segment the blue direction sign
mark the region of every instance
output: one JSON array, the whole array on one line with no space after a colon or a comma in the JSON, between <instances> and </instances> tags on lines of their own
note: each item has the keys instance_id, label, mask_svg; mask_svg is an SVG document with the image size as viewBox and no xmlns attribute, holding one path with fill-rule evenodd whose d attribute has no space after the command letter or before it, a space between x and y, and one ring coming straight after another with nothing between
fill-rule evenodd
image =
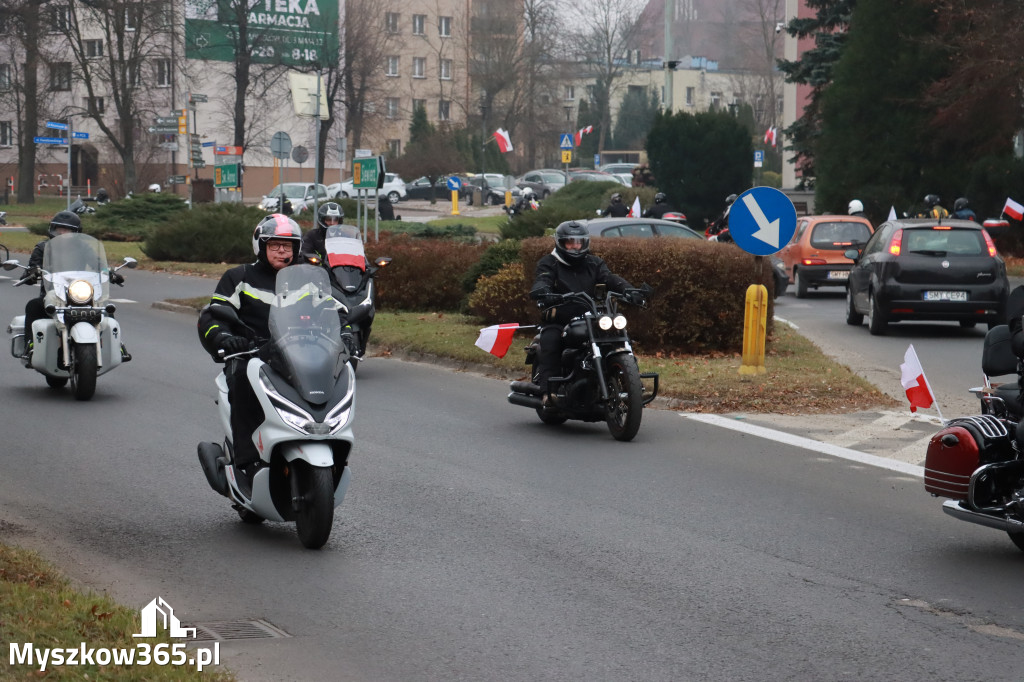
<instances>
[{"instance_id":1,"label":"blue direction sign","mask_svg":"<svg viewBox=\"0 0 1024 682\"><path fill-rule=\"evenodd\" d=\"M45 128L60 130L67 130L69 126L65 123L49 121L45 122Z\"/></svg>"},{"instance_id":2,"label":"blue direction sign","mask_svg":"<svg viewBox=\"0 0 1024 682\"><path fill-rule=\"evenodd\" d=\"M573 135L569 133L561 134L559 145L561 149L566 149L570 150L574 148Z\"/></svg>"},{"instance_id":3,"label":"blue direction sign","mask_svg":"<svg viewBox=\"0 0 1024 682\"><path fill-rule=\"evenodd\" d=\"M216 145L216 142L212 141L208 141L210 142L202 142L201 145L203 147L212 147Z\"/></svg>"},{"instance_id":4,"label":"blue direction sign","mask_svg":"<svg viewBox=\"0 0 1024 682\"><path fill-rule=\"evenodd\" d=\"M89 134L86 132L80 132L76 131L71 134L74 139L89 139Z\"/></svg>"},{"instance_id":5,"label":"blue direction sign","mask_svg":"<svg viewBox=\"0 0 1024 682\"><path fill-rule=\"evenodd\" d=\"M736 244L749 253L760 256L770 255L777 252L790 241L796 229L796 210L790 199L780 191L769 187L755 187L743 193L733 204L729 213L729 231Z\"/></svg>"},{"instance_id":6,"label":"blue direction sign","mask_svg":"<svg viewBox=\"0 0 1024 682\"><path fill-rule=\"evenodd\" d=\"M461 189L462 184L460 179L456 176L451 176L447 178L447 188L450 190L457 191Z\"/></svg>"},{"instance_id":7,"label":"blue direction sign","mask_svg":"<svg viewBox=\"0 0 1024 682\"><path fill-rule=\"evenodd\" d=\"M66 138L46 137L34 137L34 142L40 144L58 144L65 145L69 142Z\"/></svg>"}]
</instances>

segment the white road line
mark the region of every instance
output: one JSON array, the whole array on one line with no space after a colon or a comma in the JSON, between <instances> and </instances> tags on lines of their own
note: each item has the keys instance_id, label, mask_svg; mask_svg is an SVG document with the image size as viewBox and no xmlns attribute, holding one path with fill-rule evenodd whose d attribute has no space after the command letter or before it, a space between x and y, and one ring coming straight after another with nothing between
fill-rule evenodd
<instances>
[{"instance_id":1,"label":"white road line","mask_svg":"<svg viewBox=\"0 0 1024 682\"><path fill-rule=\"evenodd\" d=\"M881 417L870 423L863 425L841 434L832 440L832 444L843 447L850 446L867 439L882 429L895 430L913 420L905 414L890 412L884 412Z\"/></svg>"},{"instance_id":2,"label":"white road line","mask_svg":"<svg viewBox=\"0 0 1024 682\"><path fill-rule=\"evenodd\" d=\"M138 302L132 299L114 298L112 298L107 300L110 302L119 303L134 303Z\"/></svg>"},{"instance_id":3,"label":"white road line","mask_svg":"<svg viewBox=\"0 0 1024 682\"><path fill-rule=\"evenodd\" d=\"M679 413L683 417L755 436L859 463L886 469L913 476L923 478L923 467L873 455L786 433L713 414Z\"/></svg>"}]
</instances>

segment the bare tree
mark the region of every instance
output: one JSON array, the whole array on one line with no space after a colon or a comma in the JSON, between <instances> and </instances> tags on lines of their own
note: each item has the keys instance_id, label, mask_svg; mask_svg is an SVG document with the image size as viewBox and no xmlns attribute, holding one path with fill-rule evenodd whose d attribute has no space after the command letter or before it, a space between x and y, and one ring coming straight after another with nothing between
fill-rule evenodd
<instances>
[{"instance_id":1,"label":"bare tree","mask_svg":"<svg viewBox=\"0 0 1024 682\"><path fill-rule=\"evenodd\" d=\"M346 134L350 137L354 147L360 147L364 128L380 114L385 89L383 85L385 61L389 50L395 39L385 24L385 14L376 0L346 0L346 15L342 53L343 61L338 98L346 113Z\"/></svg>"}]
</instances>

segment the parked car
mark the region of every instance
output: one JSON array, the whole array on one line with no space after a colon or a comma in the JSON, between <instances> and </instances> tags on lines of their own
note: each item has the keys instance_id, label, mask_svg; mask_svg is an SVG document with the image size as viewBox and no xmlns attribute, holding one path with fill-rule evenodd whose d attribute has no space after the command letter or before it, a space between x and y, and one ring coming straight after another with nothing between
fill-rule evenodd
<instances>
[{"instance_id":1,"label":"parked car","mask_svg":"<svg viewBox=\"0 0 1024 682\"><path fill-rule=\"evenodd\" d=\"M569 169L569 182L583 181L606 182L611 182L617 184L626 184L619 178L611 174L593 170L585 169Z\"/></svg>"},{"instance_id":2,"label":"parked car","mask_svg":"<svg viewBox=\"0 0 1024 682\"><path fill-rule=\"evenodd\" d=\"M394 173L385 173L384 185L379 189L380 194L385 194L392 203L396 203L407 196L406 183L402 180L400 176ZM352 179L340 183L336 183L329 186L328 189L330 196L337 198L352 198L356 197L356 190Z\"/></svg>"},{"instance_id":3,"label":"parked car","mask_svg":"<svg viewBox=\"0 0 1024 682\"><path fill-rule=\"evenodd\" d=\"M675 237L704 239L702 234L686 226L672 221L650 218L628 218L603 217L583 221L592 237Z\"/></svg>"},{"instance_id":4,"label":"parked car","mask_svg":"<svg viewBox=\"0 0 1024 682\"><path fill-rule=\"evenodd\" d=\"M504 175L493 173L487 173L482 176L478 174L465 179L460 196L469 205L473 205L474 199L474 191L484 187L485 193L483 204L500 205L505 204L505 195L510 189Z\"/></svg>"},{"instance_id":5,"label":"parked car","mask_svg":"<svg viewBox=\"0 0 1024 682\"><path fill-rule=\"evenodd\" d=\"M847 323L858 327L866 317L871 335L884 335L889 323L905 320L941 320L958 321L962 327L970 328L979 322L986 322L989 329L1004 323L1009 286L1005 265L988 233L977 223L965 220L933 219L903 219L884 222L862 249L849 248L845 253L854 263L849 275L846 310Z\"/></svg>"},{"instance_id":6,"label":"parked car","mask_svg":"<svg viewBox=\"0 0 1024 682\"><path fill-rule=\"evenodd\" d=\"M873 234L873 227L867 219L848 215L817 215L799 218L792 239L779 253L789 280L793 283L796 297L805 298L810 288L818 289L823 286L846 286L852 264L844 254L847 249L863 247Z\"/></svg>"},{"instance_id":7,"label":"parked car","mask_svg":"<svg viewBox=\"0 0 1024 682\"><path fill-rule=\"evenodd\" d=\"M632 170L639 164L631 163L611 163L602 165L597 169L601 171L612 174L624 174L631 177L632 175Z\"/></svg>"},{"instance_id":8,"label":"parked car","mask_svg":"<svg viewBox=\"0 0 1024 682\"><path fill-rule=\"evenodd\" d=\"M293 213L298 214L310 209L314 203L314 190L317 194L316 203L323 203L331 195L327 186L321 184L307 183L286 183L272 187L271 191L264 195L258 205L259 209L271 212L279 211L279 200L282 190L292 207Z\"/></svg>"},{"instance_id":9,"label":"parked car","mask_svg":"<svg viewBox=\"0 0 1024 682\"><path fill-rule=\"evenodd\" d=\"M451 191L447 186L447 175L440 178L433 184L425 176L416 179L406 184L406 200L419 199L430 200L431 198L451 200Z\"/></svg>"},{"instance_id":10,"label":"parked car","mask_svg":"<svg viewBox=\"0 0 1024 682\"><path fill-rule=\"evenodd\" d=\"M515 185L521 189L528 187L542 200L547 198L551 194L566 185L566 177L563 171L551 169L541 169L528 172L517 179Z\"/></svg>"}]
</instances>

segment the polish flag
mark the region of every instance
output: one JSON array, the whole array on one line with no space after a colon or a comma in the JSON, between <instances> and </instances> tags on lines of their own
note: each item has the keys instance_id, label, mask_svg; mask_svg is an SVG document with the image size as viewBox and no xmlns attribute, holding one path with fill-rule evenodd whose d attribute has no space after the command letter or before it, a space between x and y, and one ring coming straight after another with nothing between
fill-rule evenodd
<instances>
[{"instance_id":1,"label":"polish flag","mask_svg":"<svg viewBox=\"0 0 1024 682\"><path fill-rule=\"evenodd\" d=\"M574 138L575 145L578 147L582 144L582 135L591 133L593 129L593 125L589 125L583 128L582 128L575 133Z\"/></svg>"},{"instance_id":2,"label":"polish flag","mask_svg":"<svg viewBox=\"0 0 1024 682\"><path fill-rule=\"evenodd\" d=\"M627 217L641 217L641 207L638 195L634 200L633 204Z\"/></svg>"},{"instance_id":3,"label":"polish flag","mask_svg":"<svg viewBox=\"0 0 1024 682\"><path fill-rule=\"evenodd\" d=\"M1024 220L1024 205L1019 204L1011 198L1007 198L1002 213L1011 217L1018 221Z\"/></svg>"},{"instance_id":4,"label":"polish flag","mask_svg":"<svg viewBox=\"0 0 1024 682\"><path fill-rule=\"evenodd\" d=\"M771 144L772 148L776 146L777 138L777 128L773 126L767 129L764 138L764 144Z\"/></svg>"},{"instance_id":5,"label":"polish flag","mask_svg":"<svg viewBox=\"0 0 1024 682\"><path fill-rule=\"evenodd\" d=\"M513 148L508 131L500 127L494 134L495 138L502 153L511 152Z\"/></svg>"},{"instance_id":6,"label":"polish flag","mask_svg":"<svg viewBox=\"0 0 1024 682\"><path fill-rule=\"evenodd\" d=\"M489 327L481 329L480 334L475 343L476 346L499 358L503 358L506 354L512 342L515 330L519 328L518 323L506 323L508 324L493 325Z\"/></svg>"},{"instance_id":7,"label":"polish flag","mask_svg":"<svg viewBox=\"0 0 1024 682\"><path fill-rule=\"evenodd\" d=\"M934 402L934 397L929 386L918 358L912 344L911 344L905 354L904 363L900 365L901 377L901 383L904 388L911 407L911 412L916 412L917 408L930 408Z\"/></svg>"}]
</instances>

